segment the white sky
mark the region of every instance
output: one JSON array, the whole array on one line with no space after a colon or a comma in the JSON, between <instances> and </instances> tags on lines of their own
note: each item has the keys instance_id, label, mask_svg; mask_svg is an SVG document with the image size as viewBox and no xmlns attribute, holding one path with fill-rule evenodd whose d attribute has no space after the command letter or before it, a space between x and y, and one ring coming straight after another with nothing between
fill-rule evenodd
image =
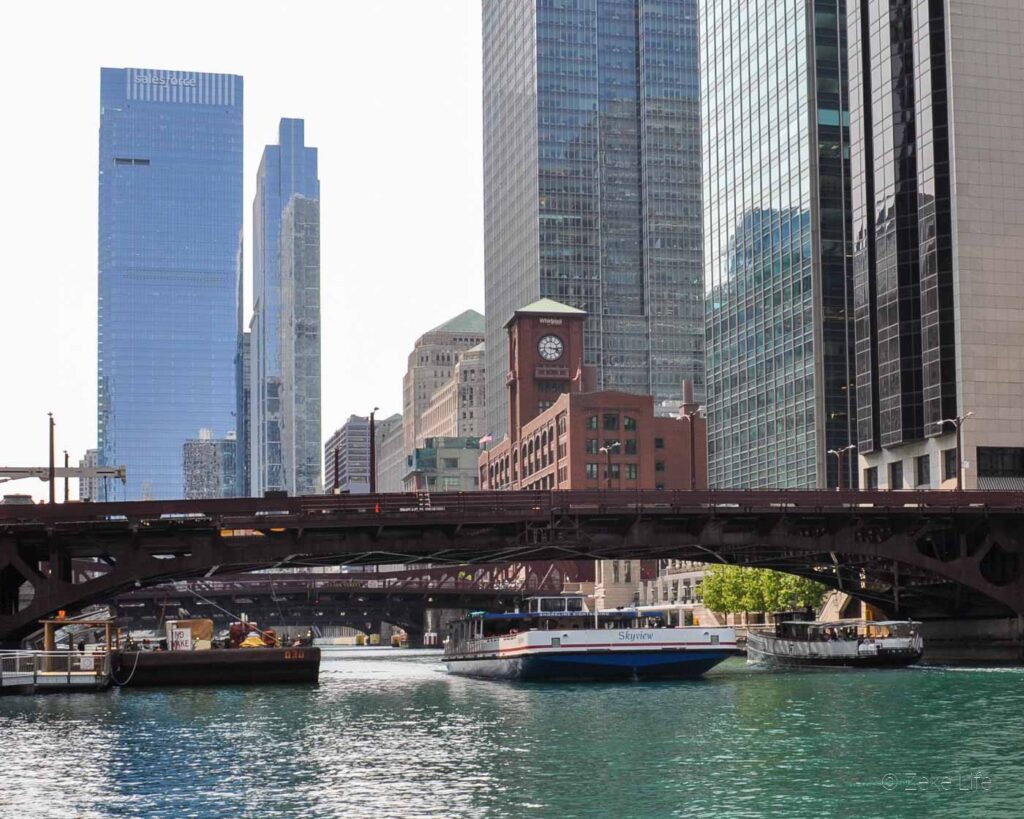
<instances>
[{"instance_id":1,"label":"white sky","mask_svg":"<svg viewBox=\"0 0 1024 819\"><path fill-rule=\"evenodd\" d=\"M275 142L281 116L305 118L307 144L319 148L323 349L323 433L325 438L352 413L365 414L379 404L381 417L401 411L401 380L412 344L419 334L470 307L483 312L483 232L480 88L480 0L341 0L297 3L176 0L172 3L112 2L5 3L0 11L0 76L4 76L0 144L3 167L0 211L0 466L39 466L47 463L46 412L56 417L58 463L67 448L74 464L96 441L97 170L100 66L239 73L245 80L245 172L246 315L251 304L251 209L256 171L264 145ZM47 484L27 479L0 485L0 492L27 492L45 498Z\"/></svg>"}]
</instances>

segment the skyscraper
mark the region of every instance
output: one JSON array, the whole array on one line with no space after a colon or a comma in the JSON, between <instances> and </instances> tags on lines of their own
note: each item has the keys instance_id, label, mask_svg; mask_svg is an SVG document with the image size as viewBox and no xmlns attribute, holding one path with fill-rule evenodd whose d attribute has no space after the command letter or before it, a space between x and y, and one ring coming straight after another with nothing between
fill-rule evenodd
<instances>
[{"instance_id":1,"label":"skyscraper","mask_svg":"<svg viewBox=\"0 0 1024 819\"><path fill-rule=\"evenodd\" d=\"M100 464L127 466L127 499L180 497L182 490L182 446L201 427L222 436L235 429L236 255L242 222L243 81L239 76L131 68L102 68L99 173L98 447Z\"/></svg>"},{"instance_id":2,"label":"skyscraper","mask_svg":"<svg viewBox=\"0 0 1024 819\"><path fill-rule=\"evenodd\" d=\"M522 0L483 0L483 93L487 404L489 429L497 435L507 427L505 324L519 307L546 296L587 311L585 362L597 370L597 388L655 395L656 401L681 398L683 379L691 380L703 396L703 327L700 228L700 130L696 0Z\"/></svg>"},{"instance_id":3,"label":"skyscraper","mask_svg":"<svg viewBox=\"0 0 1024 819\"><path fill-rule=\"evenodd\" d=\"M894 488L955 488L959 471L965 488L1020 488L1024 479L1024 300L1021 254L1024 249L1024 150L1019 139L1024 120L1019 91L1024 81L1024 54L1021 49L1024 9L1017 0L967 1L894 0L885 3L849 0L850 79L859 464L865 486ZM962 466L957 459L956 419L972 414L962 426Z\"/></svg>"},{"instance_id":4,"label":"skyscraper","mask_svg":"<svg viewBox=\"0 0 1024 819\"><path fill-rule=\"evenodd\" d=\"M283 468L292 459L283 452L283 400L281 239L285 208L295 195L319 201L319 182L317 176L317 149L304 145L304 121L299 119L281 119L279 127L279 144L265 146L257 177L257 191L253 206L253 318L251 324L251 427L249 431L251 493L258 496L269 490L289 489Z\"/></svg>"},{"instance_id":5,"label":"skyscraper","mask_svg":"<svg viewBox=\"0 0 1024 819\"><path fill-rule=\"evenodd\" d=\"M852 306L845 0L709 0L701 6L704 240L709 486L809 488L837 485L839 456L829 456L829 450L842 451L855 437ZM843 466L843 486L850 486L855 478L854 457L847 451Z\"/></svg>"}]
</instances>

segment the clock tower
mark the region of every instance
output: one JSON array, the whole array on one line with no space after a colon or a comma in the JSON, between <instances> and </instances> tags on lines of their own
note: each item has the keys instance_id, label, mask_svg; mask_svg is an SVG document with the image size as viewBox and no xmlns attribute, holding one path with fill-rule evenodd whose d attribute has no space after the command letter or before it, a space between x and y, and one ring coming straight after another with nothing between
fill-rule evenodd
<instances>
[{"instance_id":1,"label":"clock tower","mask_svg":"<svg viewBox=\"0 0 1024 819\"><path fill-rule=\"evenodd\" d=\"M509 439L515 443L522 427L552 405L561 393L593 391L593 369L584 365L584 324L587 312L546 298L542 299L518 310L506 325L508 336L509 367L506 379L509 402Z\"/></svg>"}]
</instances>

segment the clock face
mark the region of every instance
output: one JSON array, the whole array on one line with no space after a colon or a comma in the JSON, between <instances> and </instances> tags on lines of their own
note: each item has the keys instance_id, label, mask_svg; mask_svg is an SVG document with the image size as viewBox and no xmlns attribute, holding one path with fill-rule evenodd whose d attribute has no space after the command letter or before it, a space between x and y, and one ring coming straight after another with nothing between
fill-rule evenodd
<instances>
[{"instance_id":1,"label":"clock face","mask_svg":"<svg viewBox=\"0 0 1024 819\"><path fill-rule=\"evenodd\" d=\"M546 335L540 339L538 346L538 350L541 357L548 361L554 361L559 359L562 355L564 351L564 343L560 338L554 335Z\"/></svg>"}]
</instances>

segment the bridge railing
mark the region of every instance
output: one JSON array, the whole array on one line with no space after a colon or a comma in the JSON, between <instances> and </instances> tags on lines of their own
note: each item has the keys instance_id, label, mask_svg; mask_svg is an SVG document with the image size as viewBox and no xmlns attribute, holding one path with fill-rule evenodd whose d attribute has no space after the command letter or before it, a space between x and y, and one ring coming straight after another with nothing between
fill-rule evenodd
<instances>
[{"instance_id":1,"label":"bridge railing","mask_svg":"<svg viewBox=\"0 0 1024 819\"><path fill-rule=\"evenodd\" d=\"M1024 508L1024 493L1013 491L886 490L619 490L579 490L515 491L448 493L402 493L367 495L325 495L290 498L255 498L40 505L0 505L0 525L52 523L151 524L155 522L206 525L213 523L225 529L262 529L293 520L384 517L393 520L443 518L499 520L503 516L519 519L576 511L605 512L672 511L703 512L738 508L751 511L806 510L837 511L853 509L969 509L1019 511Z\"/></svg>"},{"instance_id":2,"label":"bridge railing","mask_svg":"<svg viewBox=\"0 0 1024 819\"><path fill-rule=\"evenodd\" d=\"M99 679L110 675L110 656L105 652L6 650L0 652L0 685L18 685L75 684L92 685Z\"/></svg>"}]
</instances>

